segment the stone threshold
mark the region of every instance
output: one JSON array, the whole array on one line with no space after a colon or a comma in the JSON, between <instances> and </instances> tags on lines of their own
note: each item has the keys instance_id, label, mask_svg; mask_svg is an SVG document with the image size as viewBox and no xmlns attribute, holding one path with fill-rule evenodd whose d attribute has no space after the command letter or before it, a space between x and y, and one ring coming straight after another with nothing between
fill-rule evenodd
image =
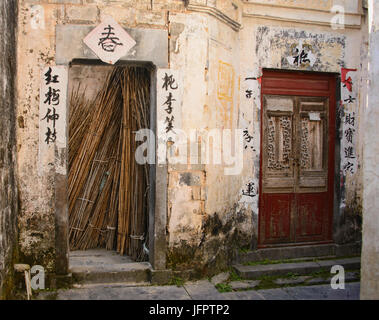
<instances>
[{"instance_id":1,"label":"stone threshold","mask_svg":"<svg viewBox=\"0 0 379 320\"><path fill-rule=\"evenodd\" d=\"M329 271L335 265L339 265L343 266L347 270L351 270L360 269L360 257L353 257L355 258L340 259L326 260L310 261L306 262L284 263L275 264L259 265L255 265L251 266L247 265L237 264L233 266L234 269L239 276L244 279L256 279L263 276L277 276L290 274L305 275L317 272L325 271Z\"/></svg>"}]
</instances>

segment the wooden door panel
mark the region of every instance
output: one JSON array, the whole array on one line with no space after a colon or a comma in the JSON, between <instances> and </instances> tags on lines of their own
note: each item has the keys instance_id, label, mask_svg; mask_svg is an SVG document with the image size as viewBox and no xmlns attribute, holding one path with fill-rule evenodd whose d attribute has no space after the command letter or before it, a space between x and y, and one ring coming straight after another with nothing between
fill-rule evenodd
<instances>
[{"instance_id":1,"label":"wooden door panel","mask_svg":"<svg viewBox=\"0 0 379 320\"><path fill-rule=\"evenodd\" d=\"M304 189L308 189L305 191L310 192L316 192L321 189L322 190L324 190L327 186L327 177L320 177L304 176L299 178L299 186L304 193Z\"/></svg>"},{"instance_id":2,"label":"wooden door panel","mask_svg":"<svg viewBox=\"0 0 379 320\"><path fill-rule=\"evenodd\" d=\"M300 152L299 175L299 181L296 192L325 192L327 188L328 162L328 99L323 97L313 98L308 98L300 97L298 102L300 114L298 119Z\"/></svg>"},{"instance_id":3,"label":"wooden door panel","mask_svg":"<svg viewBox=\"0 0 379 320\"><path fill-rule=\"evenodd\" d=\"M278 193L282 192L285 193L292 192L295 181L293 177L289 178L282 178L278 177L280 178L266 178L263 183L264 191L264 192L269 193Z\"/></svg>"},{"instance_id":4,"label":"wooden door panel","mask_svg":"<svg viewBox=\"0 0 379 320\"><path fill-rule=\"evenodd\" d=\"M293 133L294 101L291 97L269 96L265 96L265 114L264 118L265 134L265 138L263 143L263 147L266 151L263 155L263 169L264 173L263 188L264 192L269 193L288 193L294 191L295 181L293 162Z\"/></svg>"},{"instance_id":5,"label":"wooden door panel","mask_svg":"<svg viewBox=\"0 0 379 320\"><path fill-rule=\"evenodd\" d=\"M264 71L262 82L261 146L260 206L259 227L259 246L319 242L325 243L331 240L331 228L333 201L334 154L335 120L335 79L332 75L283 73L272 71Z\"/></svg>"},{"instance_id":6,"label":"wooden door panel","mask_svg":"<svg viewBox=\"0 0 379 320\"><path fill-rule=\"evenodd\" d=\"M297 199L296 218L296 242L305 242L319 240L323 240L325 236L326 229L327 207L325 204L327 203L327 193L318 193L314 194L309 193L305 194L296 194Z\"/></svg>"},{"instance_id":7,"label":"wooden door panel","mask_svg":"<svg viewBox=\"0 0 379 320\"><path fill-rule=\"evenodd\" d=\"M322 171L325 169L323 165L323 146L324 136L323 132L324 124L324 119L317 121L311 121L307 115L302 115L301 120L301 153L300 157L301 165L301 169L303 172L318 171Z\"/></svg>"},{"instance_id":8,"label":"wooden door panel","mask_svg":"<svg viewBox=\"0 0 379 320\"><path fill-rule=\"evenodd\" d=\"M291 222L291 216L293 200L293 194L265 194L263 200L264 213L265 221L264 226L265 242L273 244L278 243L289 242L291 238L290 230Z\"/></svg>"},{"instance_id":9,"label":"wooden door panel","mask_svg":"<svg viewBox=\"0 0 379 320\"><path fill-rule=\"evenodd\" d=\"M297 78L289 79L280 75L268 78L263 78L263 87L270 88L272 92L277 91L285 92L286 94L290 93L297 94L295 92L319 92L323 93L330 90L330 81L327 79L305 79Z\"/></svg>"}]
</instances>

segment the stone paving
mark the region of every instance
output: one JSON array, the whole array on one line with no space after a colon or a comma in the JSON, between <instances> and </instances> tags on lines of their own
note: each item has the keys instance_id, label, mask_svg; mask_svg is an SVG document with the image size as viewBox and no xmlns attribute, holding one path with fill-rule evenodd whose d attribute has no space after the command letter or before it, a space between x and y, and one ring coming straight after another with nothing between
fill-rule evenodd
<instances>
[{"instance_id":1,"label":"stone paving","mask_svg":"<svg viewBox=\"0 0 379 320\"><path fill-rule=\"evenodd\" d=\"M201 280L194 282L188 282L181 286L130 286L123 284L95 285L87 287L75 289L61 290L54 294L42 293L36 299L78 300L359 300L360 290L360 282L345 283L345 289L339 289L333 290L329 284L308 286L285 287L273 289L253 290L240 291L220 293L210 281L206 280Z\"/></svg>"},{"instance_id":2,"label":"stone paving","mask_svg":"<svg viewBox=\"0 0 379 320\"><path fill-rule=\"evenodd\" d=\"M359 268L347 270L345 274L345 289L333 290L330 285L332 275L328 271L329 265L348 263L349 266L357 267L360 262L359 258L312 261L266 265L238 265L239 269L248 273L263 273L260 278L245 279L235 270L218 274L209 279L187 282L181 285L150 285L149 274L150 267L148 263L136 263L127 257L121 257L113 252L104 252L104 250L90 250L70 252L70 268L75 274L75 278L80 284L76 284L73 288L42 292L33 299L82 300L305 300L309 299L314 300L359 300L360 291L359 274ZM307 273L309 268L318 272ZM267 268L270 272L267 276Z\"/></svg>"}]
</instances>

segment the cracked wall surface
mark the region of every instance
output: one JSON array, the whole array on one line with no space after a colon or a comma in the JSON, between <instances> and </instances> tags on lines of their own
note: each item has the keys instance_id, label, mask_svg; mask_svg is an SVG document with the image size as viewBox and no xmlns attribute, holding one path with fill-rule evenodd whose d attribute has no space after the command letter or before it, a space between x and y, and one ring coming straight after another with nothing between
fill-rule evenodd
<instances>
[{"instance_id":1,"label":"cracked wall surface","mask_svg":"<svg viewBox=\"0 0 379 320\"><path fill-rule=\"evenodd\" d=\"M0 179L1 183L0 190L0 299L8 297L11 293L13 277L13 264L15 260L17 244L17 234L16 223L18 206L16 178L16 161L15 138L16 109L15 96L16 88L15 84L16 66L16 41L17 19L17 6L15 2L10 0L3 0L0 5L0 27L3 31L0 36L0 70L2 70L0 77Z\"/></svg>"},{"instance_id":2,"label":"cracked wall surface","mask_svg":"<svg viewBox=\"0 0 379 320\"><path fill-rule=\"evenodd\" d=\"M357 102L352 106L340 108L342 118L346 112L355 112L357 119L357 137L354 145L357 156L356 171L339 173L341 178L337 225L347 229L337 228L336 236L340 242L355 241L359 236L359 220L362 188L361 171L362 138L360 133L361 119L361 106L364 100L362 86L365 71L360 62L364 57L364 39L358 23L360 17L359 10L350 14L354 27L334 30L323 20L329 17L329 13L315 14L310 10L305 13L315 24L303 23L299 17L296 22L292 17L293 7L288 14L288 20L278 17L278 9L265 5L272 17L265 19L251 16L250 7L262 1L235 1L234 6L226 1L149 1L122 0L117 1L93 0L20 0L18 42L17 168L19 172L20 206L20 248L26 262L42 264L52 273L55 268L55 190L56 156L53 149L39 155L39 100L40 72L45 66L62 63L71 57L69 41L64 42L56 37L72 32L72 51L89 60L88 48L82 47L79 33L95 26L107 15L111 15L123 28L167 31L168 68L179 71L183 77L183 91L180 109L181 129L188 134L194 129L197 141L207 144L207 137L200 133L213 130L238 129L244 133L243 168L237 168L235 174L225 174L225 169L232 170L232 165L224 162L220 164L176 164L173 158L178 153L174 144L167 168L167 263L178 268L195 264L204 265L203 271L223 267L222 263L231 261L236 250L243 248L255 249L257 243L259 210L260 100L260 79L262 68L341 73L342 68L356 68L354 85ZM289 58L298 46L309 48L312 64L295 67ZM274 4L287 5L289 1L270 1ZM249 76L256 80L245 81ZM252 95L246 96L247 89Z\"/></svg>"},{"instance_id":3,"label":"cracked wall surface","mask_svg":"<svg viewBox=\"0 0 379 320\"><path fill-rule=\"evenodd\" d=\"M379 299L379 217L378 210L379 204L377 198L379 185L378 187L379 158L378 160L379 150L378 143L371 137L376 136L379 113L377 108L379 99L378 84L376 79L379 75L379 58L378 54L379 46L379 4L374 1L370 1L369 8L371 11L369 18L369 59L368 86L368 95L367 104L365 107L365 115L364 122L365 130L363 168L364 189L363 196L363 236L361 277L361 299Z\"/></svg>"}]
</instances>

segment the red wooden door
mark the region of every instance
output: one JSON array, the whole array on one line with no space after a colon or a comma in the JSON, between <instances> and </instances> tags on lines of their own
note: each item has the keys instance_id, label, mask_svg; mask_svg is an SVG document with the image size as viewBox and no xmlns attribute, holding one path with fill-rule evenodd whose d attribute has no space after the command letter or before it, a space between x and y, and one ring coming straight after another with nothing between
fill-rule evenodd
<instances>
[{"instance_id":1,"label":"red wooden door","mask_svg":"<svg viewBox=\"0 0 379 320\"><path fill-rule=\"evenodd\" d=\"M335 99L336 83L335 76L327 74L264 71L262 81L261 144L261 152L259 218L259 247L282 245L297 245L303 243L319 243L332 242L332 223L333 201L335 121Z\"/></svg>"}]
</instances>

